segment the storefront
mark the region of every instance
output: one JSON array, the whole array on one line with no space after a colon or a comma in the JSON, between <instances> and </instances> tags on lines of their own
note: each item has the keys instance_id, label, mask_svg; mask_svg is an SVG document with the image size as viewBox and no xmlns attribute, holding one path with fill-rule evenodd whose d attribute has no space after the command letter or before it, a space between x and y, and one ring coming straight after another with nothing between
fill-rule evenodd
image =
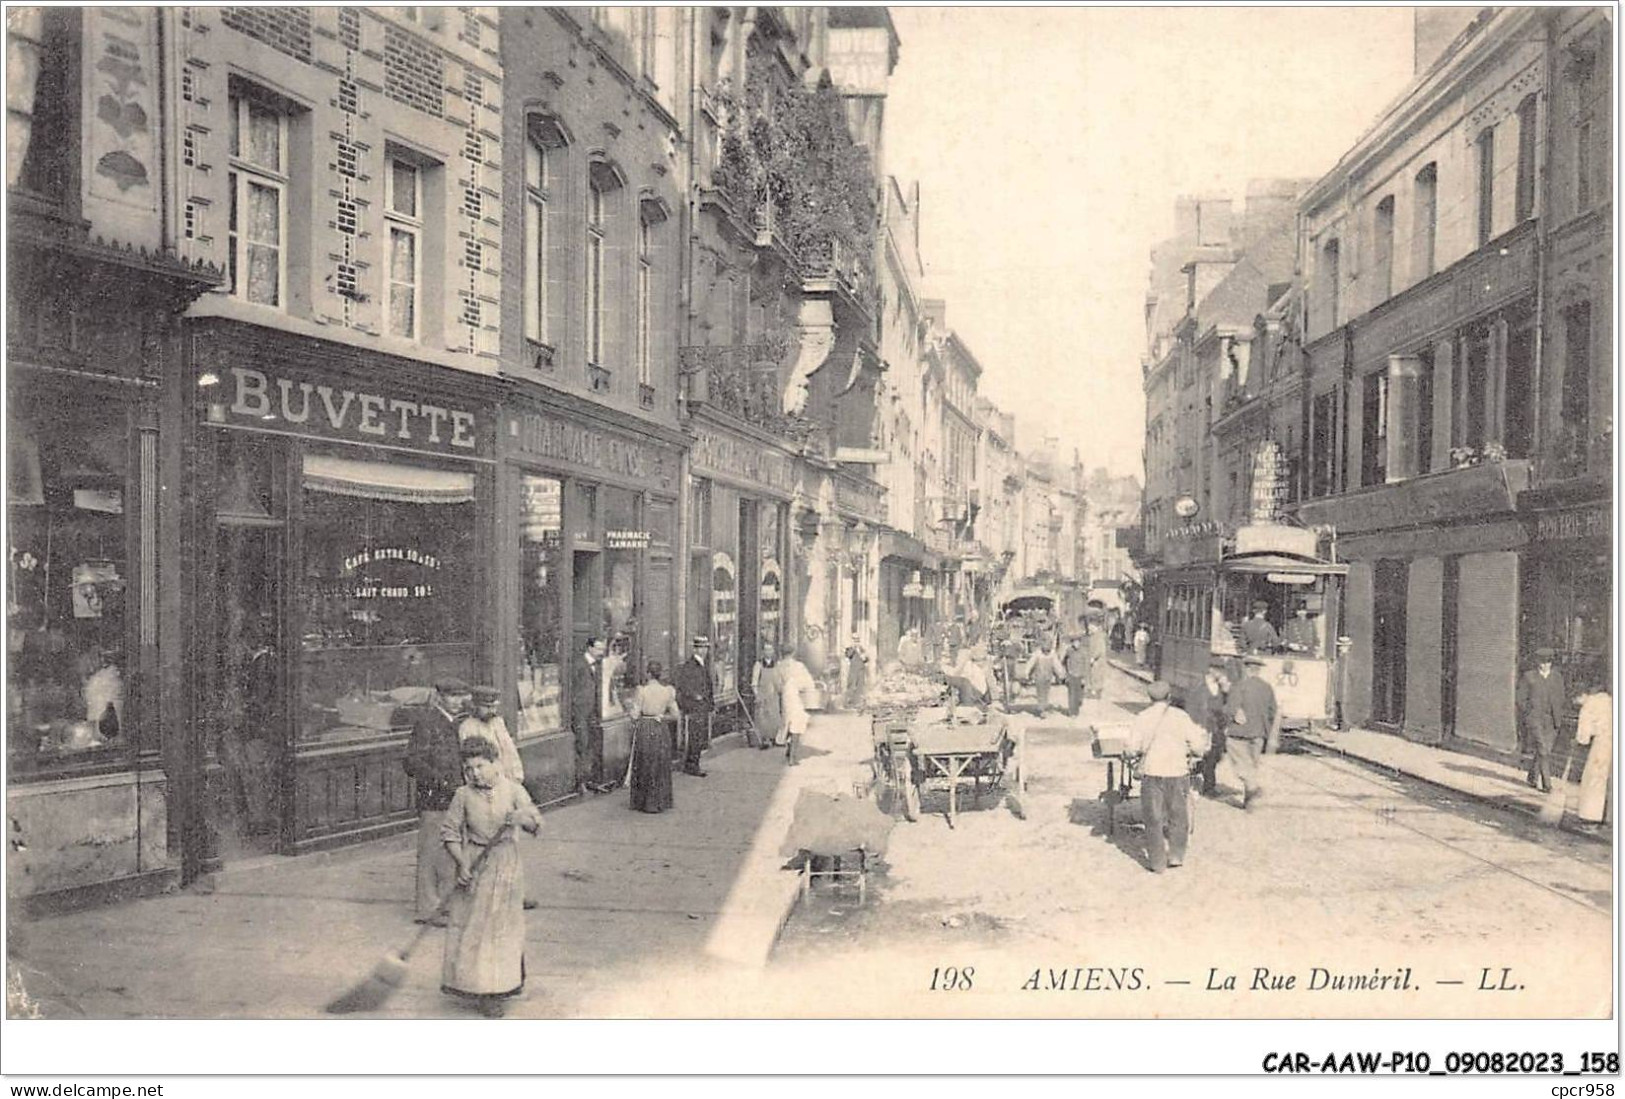
<instances>
[{"instance_id":1,"label":"storefront","mask_svg":"<svg viewBox=\"0 0 1625 1099\"><path fill-rule=\"evenodd\" d=\"M1607 690L1612 678L1612 597L1613 593L1612 508L1606 484L1590 480L1525 492L1519 500L1529 539L1523 551L1520 643L1521 667L1530 666L1535 648L1553 648L1571 696L1586 690Z\"/></svg>"},{"instance_id":2,"label":"storefront","mask_svg":"<svg viewBox=\"0 0 1625 1099\"><path fill-rule=\"evenodd\" d=\"M71 906L94 898L124 898L172 886L181 872L178 799L184 748L184 711L177 698L181 662L166 658L184 618L175 593L179 557L178 496L161 488L176 473L178 452L164 412L177 387L165 373L180 349L178 315L187 302L219 281L216 274L160 256L90 241L12 194L8 241L7 350L7 739L8 894L29 908Z\"/></svg>"},{"instance_id":3,"label":"storefront","mask_svg":"<svg viewBox=\"0 0 1625 1099\"><path fill-rule=\"evenodd\" d=\"M489 678L494 604L488 579L495 484L494 379L366 351L343 350L229 321L194 323L192 368L195 391L194 510L189 552L196 612L191 676L204 800L203 860L207 866L253 853L291 853L356 841L408 827L414 819L414 791L402 765L413 720L436 679L453 675L474 683Z\"/></svg>"},{"instance_id":4,"label":"storefront","mask_svg":"<svg viewBox=\"0 0 1625 1099\"><path fill-rule=\"evenodd\" d=\"M702 410L694 420L689 485L690 544L687 621L691 632L710 636L719 707L743 702L752 705L751 676L765 644L781 652L796 646L798 638L794 609L801 588L792 562L791 501L800 489L803 475L795 454L766 438L749 437L732 426L712 422Z\"/></svg>"},{"instance_id":5,"label":"storefront","mask_svg":"<svg viewBox=\"0 0 1625 1099\"><path fill-rule=\"evenodd\" d=\"M887 529L881 532L879 539L879 616L878 629L879 663L882 667L898 658L898 647L902 637L912 629L923 640L931 619L926 591L928 579L932 579L931 596L935 596L934 572L937 561L920 540L901 532Z\"/></svg>"},{"instance_id":6,"label":"storefront","mask_svg":"<svg viewBox=\"0 0 1625 1099\"><path fill-rule=\"evenodd\" d=\"M650 660L669 668L685 652L677 635L678 494L681 458L680 435L566 397L532 391L513 398L503 412L499 437L501 464L498 516L499 682L533 796L544 802L566 796L575 786L575 745L568 718L572 706L570 670L592 638L603 639L607 648L597 705L603 721L606 774L624 771L632 737L626 707Z\"/></svg>"}]
</instances>

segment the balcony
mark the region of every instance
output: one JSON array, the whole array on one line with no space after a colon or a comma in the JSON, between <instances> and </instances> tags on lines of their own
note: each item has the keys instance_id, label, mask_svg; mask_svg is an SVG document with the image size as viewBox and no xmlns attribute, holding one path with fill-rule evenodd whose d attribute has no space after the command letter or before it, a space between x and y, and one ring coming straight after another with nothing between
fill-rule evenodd
<instances>
[{"instance_id":1,"label":"balcony","mask_svg":"<svg viewBox=\"0 0 1625 1099\"><path fill-rule=\"evenodd\" d=\"M708 407L805 449L822 454L827 451L826 433L817 423L801 416L787 415L783 410L783 395L775 352L764 345L687 346L680 349L680 372L686 380L689 405Z\"/></svg>"},{"instance_id":2,"label":"balcony","mask_svg":"<svg viewBox=\"0 0 1625 1099\"><path fill-rule=\"evenodd\" d=\"M1484 461L1471 465L1339 495L1304 501L1298 508L1298 521L1309 526L1328 524L1335 527L1341 536L1389 529L1435 525L1474 519L1513 511L1518 494L1530 485L1531 463L1524 459Z\"/></svg>"}]
</instances>

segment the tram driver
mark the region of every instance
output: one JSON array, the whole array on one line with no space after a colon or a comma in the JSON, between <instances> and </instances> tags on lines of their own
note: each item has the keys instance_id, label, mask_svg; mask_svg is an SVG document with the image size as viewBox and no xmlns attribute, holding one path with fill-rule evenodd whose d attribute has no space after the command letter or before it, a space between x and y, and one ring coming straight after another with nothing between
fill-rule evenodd
<instances>
[{"instance_id":1,"label":"tram driver","mask_svg":"<svg viewBox=\"0 0 1625 1099\"><path fill-rule=\"evenodd\" d=\"M1293 618L1286 623L1283 638L1286 649L1292 652L1316 655L1319 648L1318 628L1316 622L1309 617L1309 609L1306 603L1300 601L1295 605Z\"/></svg>"},{"instance_id":2,"label":"tram driver","mask_svg":"<svg viewBox=\"0 0 1625 1099\"><path fill-rule=\"evenodd\" d=\"M1266 616L1269 606L1266 601L1259 600L1252 603L1252 615L1242 623L1241 634L1246 651L1257 653L1276 652L1281 646L1281 640L1275 629Z\"/></svg>"}]
</instances>

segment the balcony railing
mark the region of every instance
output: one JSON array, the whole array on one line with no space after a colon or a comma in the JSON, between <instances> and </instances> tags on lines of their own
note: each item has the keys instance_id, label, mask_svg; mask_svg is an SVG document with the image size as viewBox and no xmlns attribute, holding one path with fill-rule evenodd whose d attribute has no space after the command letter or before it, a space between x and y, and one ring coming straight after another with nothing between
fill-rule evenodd
<instances>
[{"instance_id":1,"label":"balcony railing","mask_svg":"<svg viewBox=\"0 0 1625 1099\"><path fill-rule=\"evenodd\" d=\"M763 345L689 346L680 349L680 370L686 379L690 402L715 409L803 448L821 454L827 452L827 431L812 420L783 412L783 394L777 363L770 349Z\"/></svg>"}]
</instances>

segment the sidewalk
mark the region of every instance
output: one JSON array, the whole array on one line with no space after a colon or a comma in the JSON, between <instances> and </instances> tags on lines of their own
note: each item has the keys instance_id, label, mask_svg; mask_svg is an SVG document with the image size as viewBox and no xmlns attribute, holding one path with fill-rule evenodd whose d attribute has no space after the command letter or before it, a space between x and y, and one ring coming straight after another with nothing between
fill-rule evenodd
<instances>
[{"instance_id":1,"label":"sidewalk","mask_svg":"<svg viewBox=\"0 0 1625 1099\"><path fill-rule=\"evenodd\" d=\"M1544 803L1544 795L1526 785L1524 771L1511 765L1406 740L1401 736L1360 728L1336 731L1318 726L1292 733L1301 741L1367 764L1381 767L1504 809L1537 814ZM1112 658L1112 667L1145 682L1151 682L1151 672ZM1573 824L1572 812L1578 797L1577 778L1580 764L1576 763L1574 781L1568 784L1566 827ZM1573 828L1574 833L1609 843L1612 828L1595 833Z\"/></svg>"},{"instance_id":2,"label":"sidewalk","mask_svg":"<svg viewBox=\"0 0 1625 1099\"><path fill-rule=\"evenodd\" d=\"M798 880L779 851L801 789L847 792L868 773L869 737L867 716L814 714L802 766L787 769L781 752L721 745L705 758L706 778L674 774L676 807L658 816L632 812L624 790L547 811L539 838L520 838L528 895L539 903L527 916L527 994L510 1012L517 1017L715 1016L722 1006L696 991L695 976L747 983L765 961L798 896ZM46 1018L308 1018L410 938L415 849L412 837L396 837L319 857L286 858L213 876L184 892L12 924L10 979L20 983L28 1002L10 1004L14 1015L36 1009ZM439 992L442 932L434 931L412 956L407 980L378 1015L382 1017L461 1017L465 1010Z\"/></svg>"}]
</instances>

